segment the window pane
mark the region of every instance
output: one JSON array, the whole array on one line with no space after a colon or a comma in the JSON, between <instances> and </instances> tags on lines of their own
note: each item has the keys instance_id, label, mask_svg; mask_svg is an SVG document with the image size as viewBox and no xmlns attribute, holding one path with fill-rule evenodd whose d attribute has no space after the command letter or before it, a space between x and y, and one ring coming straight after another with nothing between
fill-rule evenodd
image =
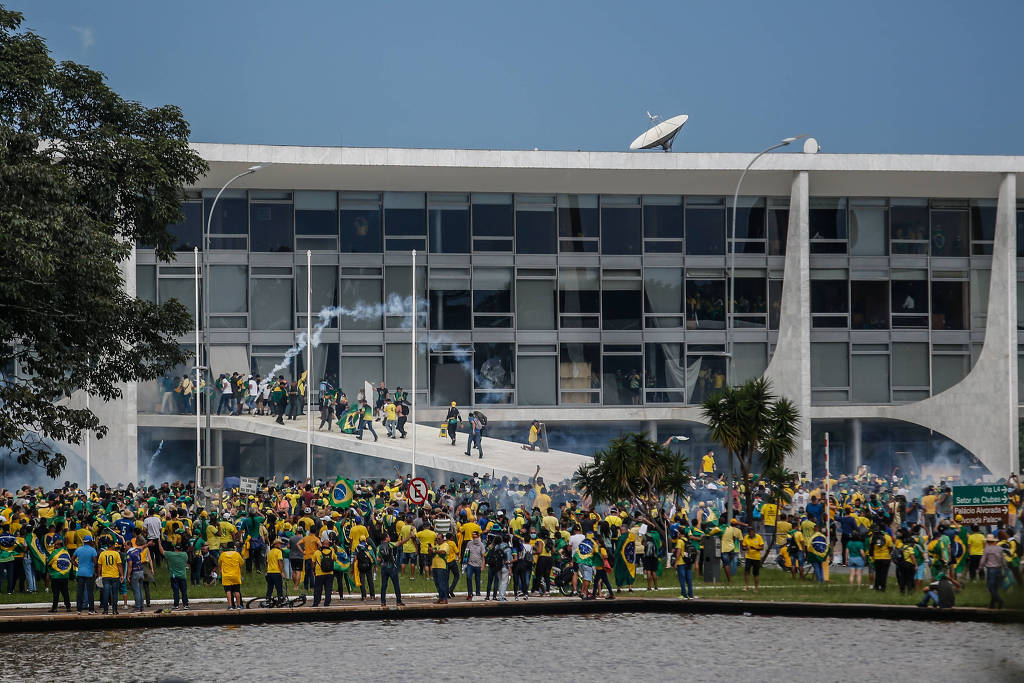
<instances>
[{"instance_id":1,"label":"window pane","mask_svg":"<svg viewBox=\"0 0 1024 683\"><path fill-rule=\"evenodd\" d=\"M248 270L246 266L212 265L209 269L210 295L209 302L211 314L216 313L247 313L248 285Z\"/></svg>"},{"instance_id":2,"label":"window pane","mask_svg":"<svg viewBox=\"0 0 1024 683\"><path fill-rule=\"evenodd\" d=\"M514 218L512 199L512 194L472 194L472 230L474 236L502 236L513 237Z\"/></svg>"},{"instance_id":3,"label":"window pane","mask_svg":"<svg viewBox=\"0 0 1024 683\"><path fill-rule=\"evenodd\" d=\"M385 234L389 236L422 236L426 235L425 198L422 193L404 192L384 192Z\"/></svg>"},{"instance_id":4,"label":"window pane","mask_svg":"<svg viewBox=\"0 0 1024 683\"><path fill-rule=\"evenodd\" d=\"M358 356L342 354L341 363L341 389L345 391L351 405L356 402L359 391L363 389L365 382L370 382L375 385L384 379L383 357L377 356Z\"/></svg>"},{"instance_id":5,"label":"window pane","mask_svg":"<svg viewBox=\"0 0 1024 683\"><path fill-rule=\"evenodd\" d=\"M678 197L645 197L643 211L644 237L659 238L682 239L683 235L683 217L682 200Z\"/></svg>"},{"instance_id":6,"label":"window pane","mask_svg":"<svg viewBox=\"0 0 1024 683\"><path fill-rule=\"evenodd\" d=\"M472 354L467 352L459 355L443 355L431 354L429 358L430 388L430 404L436 406L446 406L452 401L464 406L471 404L473 371L472 362Z\"/></svg>"},{"instance_id":7,"label":"window pane","mask_svg":"<svg viewBox=\"0 0 1024 683\"><path fill-rule=\"evenodd\" d=\"M850 215L850 254L857 256L885 256L888 252L888 241L886 233L887 211L884 206L859 206L855 203L851 206Z\"/></svg>"},{"instance_id":8,"label":"window pane","mask_svg":"<svg viewBox=\"0 0 1024 683\"><path fill-rule=\"evenodd\" d=\"M889 283L884 281L852 281L851 286L851 329L889 329Z\"/></svg>"},{"instance_id":9,"label":"window pane","mask_svg":"<svg viewBox=\"0 0 1024 683\"><path fill-rule=\"evenodd\" d=\"M136 265L136 297L141 300L153 302L155 303L157 299L156 292L156 265Z\"/></svg>"},{"instance_id":10,"label":"window pane","mask_svg":"<svg viewBox=\"0 0 1024 683\"><path fill-rule=\"evenodd\" d=\"M678 343L647 343L645 347L646 369L646 384L648 388L685 390L685 361L684 344ZM646 398L648 402L660 403L680 401L680 392L652 391L648 390Z\"/></svg>"},{"instance_id":11,"label":"window pane","mask_svg":"<svg viewBox=\"0 0 1024 683\"><path fill-rule=\"evenodd\" d=\"M764 239L766 218L765 197L744 197L740 196L736 208L736 221L735 236L736 240L749 239ZM731 233L732 209L732 198L729 198L727 219L729 223L729 230ZM741 245L737 245L737 253L742 253Z\"/></svg>"},{"instance_id":12,"label":"window pane","mask_svg":"<svg viewBox=\"0 0 1024 683\"><path fill-rule=\"evenodd\" d=\"M561 268L559 272L559 296L561 313L598 313L600 309L599 293L600 289L598 268Z\"/></svg>"},{"instance_id":13,"label":"window pane","mask_svg":"<svg viewBox=\"0 0 1024 683\"><path fill-rule=\"evenodd\" d=\"M340 328L346 330L380 330L382 326L379 307L382 303L381 290L381 283L379 279L341 279L340 305L351 314L339 316ZM406 317L406 325L410 324Z\"/></svg>"},{"instance_id":14,"label":"window pane","mask_svg":"<svg viewBox=\"0 0 1024 683\"><path fill-rule=\"evenodd\" d=\"M891 236L893 240L907 240L924 241L928 240L929 222L929 211L926 200L922 201L908 200L893 200L890 210Z\"/></svg>"},{"instance_id":15,"label":"window pane","mask_svg":"<svg viewBox=\"0 0 1024 683\"><path fill-rule=\"evenodd\" d=\"M768 225L768 253L771 255L784 255L786 252L786 245L788 234L788 226L789 208L772 208L768 213L767 221Z\"/></svg>"},{"instance_id":16,"label":"window pane","mask_svg":"<svg viewBox=\"0 0 1024 683\"><path fill-rule=\"evenodd\" d=\"M732 375L731 382L736 385L742 384L748 380L759 377L763 374L767 366L767 344L761 343L734 343L732 350L733 355L732 364Z\"/></svg>"},{"instance_id":17,"label":"window pane","mask_svg":"<svg viewBox=\"0 0 1024 683\"><path fill-rule=\"evenodd\" d=\"M251 203L250 208L250 250L256 252L293 252L294 236L293 232L294 220L294 210L292 204Z\"/></svg>"},{"instance_id":18,"label":"window pane","mask_svg":"<svg viewBox=\"0 0 1024 683\"><path fill-rule=\"evenodd\" d=\"M641 281L605 280L602 293L603 329L612 330L639 330L641 326L641 320L643 308L641 286Z\"/></svg>"},{"instance_id":19,"label":"window pane","mask_svg":"<svg viewBox=\"0 0 1024 683\"><path fill-rule=\"evenodd\" d=\"M160 304L172 299L177 299L189 312L195 321L196 312L195 301L195 287L193 279L179 278L161 278L159 281L159 290ZM202 301L203 294L200 290L200 301Z\"/></svg>"},{"instance_id":20,"label":"window pane","mask_svg":"<svg viewBox=\"0 0 1024 683\"><path fill-rule=\"evenodd\" d=\"M893 280L891 284L892 292L892 308L893 314L926 314L928 309L928 295L927 282L923 280Z\"/></svg>"},{"instance_id":21,"label":"window pane","mask_svg":"<svg viewBox=\"0 0 1024 683\"><path fill-rule=\"evenodd\" d=\"M929 351L927 342L897 342L892 344L892 382L894 387L927 387L929 383Z\"/></svg>"},{"instance_id":22,"label":"window pane","mask_svg":"<svg viewBox=\"0 0 1024 683\"><path fill-rule=\"evenodd\" d=\"M634 206L622 206L603 204L601 211L601 252L605 254L625 255L632 254L640 254L642 250L642 217L638 197Z\"/></svg>"},{"instance_id":23,"label":"window pane","mask_svg":"<svg viewBox=\"0 0 1024 683\"><path fill-rule=\"evenodd\" d=\"M557 249L556 224L554 206L533 206L519 204L516 211L516 253L525 254L555 254Z\"/></svg>"},{"instance_id":24,"label":"window pane","mask_svg":"<svg viewBox=\"0 0 1024 683\"><path fill-rule=\"evenodd\" d=\"M971 269L970 274L970 295L971 327L977 329L984 328L987 319L988 303L991 275L991 270Z\"/></svg>"},{"instance_id":25,"label":"window pane","mask_svg":"<svg viewBox=\"0 0 1024 683\"><path fill-rule=\"evenodd\" d=\"M204 211L202 202L183 202L181 206L183 217L181 222L169 225L166 230L175 237L174 251L191 251L195 248L203 249L202 238L202 231Z\"/></svg>"},{"instance_id":26,"label":"window pane","mask_svg":"<svg viewBox=\"0 0 1024 683\"><path fill-rule=\"evenodd\" d=\"M684 271L680 268L645 268L644 275L645 309L646 313L656 313L681 315L685 312L683 283Z\"/></svg>"},{"instance_id":27,"label":"window pane","mask_svg":"<svg viewBox=\"0 0 1024 683\"><path fill-rule=\"evenodd\" d=\"M244 191L234 191L228 190L223 193L217 202L209 230L211 234L247 235L249 231L249 213L248 200ZM213 204L214 196L204 197L204 215L210 216L210 210Z\"/></svg>"},{"instance_id":28,"label":"window pane","mask_svg":"<svg viewBox=\"0 0 1024 683\"><path fill-rule=\"evenodd\" d=\"M474 268L473 273L473 311L477 313L508 313L512 311L512 284L513 270L509 268Z\"/></svg>"},{"instance_id":29,"label":"window pane","mask_svg":"<svg viewBox=\"0 0 1024 683\"><path fill-rule=\"evenodd\" d=\"M381 212L379 208L350 208L343 202L340 214L341 228L341 252L346 253L378 253L382 251L381 223Z\"/></svg>"},{"instance_id":30,"label":"window pane","mask_svg":"<svg viewBox=\"0 0 1024 683\"><path fill-rule=\"evenodd\" d=\"M686 316L688 329L724 329L726 285L725 280L687 280L686 286L687 308Z\"/></svg>"},{"instance_id":31,"label":"window pane","mask_svg":"<svg viewBox=\"0 0 1024 683\"><path fill-rule=\"evenodd\" d=\"M598 199L596 195L558 195L558 214L559 236L569 238L597 238L599 234L598 209Z\"/></svg>"},{"instance_id":32,"label":"window pane","mask_svg":"<svg viewBox=\"0 0 1024 683\"><path fill-rule=\"evenodd\" d=\"M386 365L386 385L392 389L405 388L410 394L412 374L411 343L391 343L386 345L385 361ZM418 343L419 350L416 361L417 377L417 392L427 389L428 371L428 365L426 352L427 344Z\"/></svg>"},{"instance_id":33,"label":"window pane","mask_svg":"<svg viewBox=\"0 0 1024 683\"><path fill-rule=\"evenodd\" d=\"M386 313L386 328L409 328L411 324L411 315L412 311L408 301L412 294L411 266L385 266L385 299L389 304L389 309ZM417 327L423 328L427 327L428 317L429 299L426 285L427 279L426 267L418 266L416 270L416 287L418 315ZM390 309L397 308L401 311L397 313Z\"/></svg>"},{"instance_id":34,"label":"window pane","mask_svg":"<svg viewBox=\"0 0 1024 683\"><path fill-rule=\"evenodd\" d=\"M601 384L600 371L600 344L561 343L559 372L560 390L560 403L599 403L599 392L587 393L592 389L599 389Z\"/></svg>"},{"instance_id":35,"label":"window pane","mask_svg":"<svg viewBox=\"0 0 1024 683\"><path fill-rule=\"evenodd\" d=\"M778 279L769 279L768 283L769 301L769 329L779 329L779 325L781 316L781 298L783 282Z\"/></svg>"},{"instance_id":36,"label":"window pane","mask_svg":"<svg viewBox=\"0 0 1024 683\"><path fill-rule=\"evenodd\" d=\"M698 404L723 389L726 383L726 358L721 356L695 355L688 355L687 360L687 395L691 404Z\"/></svg>"},{"instance_id":37,"label":"window pane","mask_svg":"<svg viewBox=\"0 0 1024 683\"><path fill-rule=\"evenodd\" d=\"M251 314L251 328L255 330L293 330L294 319L292 307L293 298L292 291L292 278L288 278L255 278L251 280L252 297L254 304Z\"/></svg>"},{"instance_id":38,"label":"window pane","mask_svg":"<svg viewBox=\"0 0 1024 683\"><path fill-rule=\"evenodd\" d=\"M965 377L969 370L969 355L936 355L932 354L932 390L933 396L953 386Z\"/></svg>"},{"instance_id":39,"label":"window pane","mask_svg":"<svg viewBox=\"0 0 1024 683\"><path fill-rule=\"evenodd\" d=\"M642 372L642 356L626 356L605 354L602 361L603 383L603 405L640 405L644 384Z\"/></svg>"},{"instance_id":40,"label":"window pane","mask_svg":"<svg viewBox=\"0 0 1024 683\"><path fill-rule=\"evenodd\" d=\"M968 302L968 282L932 282L932 329L962 330L968 329L967 324L969 319Z\"/></svg>"},{"instance_id":41,"label":"window pane","mask_svg":"<svg viewBox=\"0 0 1024 683\"><path fill-rule=\"evenodd\" d=\"M516 317L517 328L521 330L555 330L556 313L555 280L517 280Z\"/></svg>"},{"instance_id":42,"label":"window pane","mask_svg":"<svg viewBox=\"0 0 1024 683\"><path fill-rule=\"evenodd\" d=\"M844 342L811 342L811 382L813 388L844 388L849 386L849 371L848 344Z\"/></svg>"},{"instance_id":43,"label":"window pane","mask_svg":"<svg viewBox=\"0 0 1024 683\"><path fill-rule=\"evenodd\" d=\"M733 313L765 313L767 309L767 280L762 277L736 277L733 284L734 288L735 302L733 308Z\"/></svg>"},{"instance_id":44,"label":"window pane","mask_svg":"<svg viewBox=\"0 0 1024 683\"><path fill-rule=\"evenodd\" d=\"M852 355L852 401L864 403L890 403L889 390L889 355Z\"/></svg>"},{"instance_id":45,"label":"window pane","mask_svg":"<svg viewBox=\"0 0 1024 683\"><path fill-rule=\"evenodd\" d=\"M810 284L811 306L811 313L845 313L849 312L848 293L847 289L848 285L847 280L821 280L811 279Z\"/></svg>"},{"instance_id":46,"label":"window pane","mask_svg":"<svg viewBox=\"0 0 1024 683\"><path fill-rule=\"evenodd\" d=\"M931 215L931 256L969 256L969 236L968 232L969 220L969 212L962 210L932 210Z\"/></svg>"},{"instance_id":47,"label":"window pane","mask_svg":"<svg viewBox=\"0 0 1024 683\"><path fill-rule=\"evenodd\" d=\"M686 255L716 255L725 253L725 212L724 201L716 200L717 205L688 203L685 211Z\"/></svg>"},{"instance_id":48,"label":"window pane","mask_svg":"<svg viewBox=\"0 0 1024 683\"><path fill-rule=\"evenodd\" d=\"M430 290L430 329L437 330L468 330L471 326L470 290Z\"/></svg>"},{"instance_id":49,"label":"window pane","mask_svg":"<svg viewBox=\"0 0 1024 683\"><path fill-rule=\"evenodd\" d=\"M474 348L474 380L476 389L511 389L515 387L514 344L510 343L475 343ZM477 397L488 395L478 393Z\"/></svg>"},{"instance_id":50,"label":"window pane","mask_svg":"<svg viewBox=\"0 0 1024 683\"><path fill-rule=\"evenodd\" d=\"M429 212L429 224L430 252L435 253L468 253L470 249L470 239L469 210L468 206L457 208L431 208Z\"/></svg>"},{"instance_id":51,"label":"window pane","mask_svg":"<svg viewBox=\"0 0 1024 683\"><path fill-rule=\"evenodd\" d=\"M337 193L333 192L309 191L296 191L295 196L295 231L297 235L338 236L338 230Z\"/></svg>"},{"instance_id":52,"label":"window pane","mask_svg":"<svg viewBox=\"0 0 1024 683\"><path fill-rule=\"evenodd\" d=\"M811 198L809 208L809 234L811 240L841 240L847 238L846 198Z\"/></svg>"},{"instance_id":53,"label":"window pane","mask_svg":"<svg viewBox=\"0 0 1024 683\"><path fill-rule=\"evenodd\" d=\"M518 378L517 403L522 406L551 406L557 404L557 380L558 376L557 357L553 356L518 356Z\"/></svg>"},{"instance_id":54,"label":"window pane","mask_svg":"<svg viewBox=\"0 0 1024 683\"><path fill-rule=\"evenodd\" d=\"M312 266L312 284L312 310L315 316L326 307L338 307L338 274L336 266ZM304 314L307 310L307 287L309 283L305 266L295 266L296 311ZM336 318L332 318L327 327L337 327ZM314 325L318 322L314 319ZM304 325L303 321L300 326Z\"/></svg>"}]
</instances>

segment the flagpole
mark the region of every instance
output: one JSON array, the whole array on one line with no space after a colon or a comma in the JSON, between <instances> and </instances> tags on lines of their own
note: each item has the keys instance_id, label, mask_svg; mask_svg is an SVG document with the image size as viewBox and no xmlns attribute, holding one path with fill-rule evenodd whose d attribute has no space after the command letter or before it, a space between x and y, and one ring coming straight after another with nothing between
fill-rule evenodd
<instances>
[{"instance_id":1,"label":"flagpole","mask_svg":"<svg viewBox=\"0 0 1024 683\"><path fill-rule=\"evenodd\" d=\"M311 423L312 419L311 412L311 383L312 379L311 348L312 344L311 333L312 308L311 299L311 250L307 250L307 325L306 348L306 382L305 386L306 400L306 475L307 479L312 479Z\"/></svg>"},{"instance_id":2,"label":"flagpole","mask_svg":"<svg viewBox=\"0 0 1024 683\"><path fill-rule=\"evenodd\" d=\"M826 539L826 561L824 562L823 575L825 582L829 582L829 569L832 559L831 543L830 524L831 509L830 498L830 475L829 452L829 433L825 432L825 454L824 458L825 470L825 494L826 500L825 515Z\"/></svg>"},{"instance_id":3,"label":"flagpole","mask_svg":"<svg viewBox=\"0 0 1024 683\"><path fill-rule=\"evenodd\" d=\"M416 278L416 250L412 250L412 286L411 290L412 312L411 357L411 367L412 371L411 388L410 417L408 421L412 426L411 461L412 478L416 479L416 444L417 432L415 418L416 386L416 367L417 349L416 342L417 314L416 286L415 282Z\"/></svg>"},{"instance_id":4,"label":"flagpole","mask_svg":"<svg viewBox=\"0 0 1024 683\"><path fill-rule=\"evenodd\" d=\"M200 368L201 364L200 351L199 306L200 273L199 262L199 252L198 247L194 247L194 279L195 301L195 385L193 393L195 401L196 433L196 460L195 501L198 505L200 488L202 463L201 448L200 387Z\"/></svg>"},{"instance_id":5,"label":"flagpole","mask_svg":"<svg viewBox=\"0 0 1024 683\"><path fill-rule=\"evenodd\" d=\"M85 436L85 450L86 472L86 479L85 477L87 496L91 488L91 433L87 428ZM87 412L89 409L89 396L88 389L86 389L85 400L85 405Z\"/></svg>"}]
</instances>

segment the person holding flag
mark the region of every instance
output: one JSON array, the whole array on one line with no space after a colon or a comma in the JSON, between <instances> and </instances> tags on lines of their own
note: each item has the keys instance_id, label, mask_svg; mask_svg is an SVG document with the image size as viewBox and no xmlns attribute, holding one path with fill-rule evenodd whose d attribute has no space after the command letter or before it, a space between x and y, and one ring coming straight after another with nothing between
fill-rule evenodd
<instances>
[{"instance_id":1,"label":"person holding flag","mask_svg":"<svg viewBox=\"0 0 1024 683\"><path fill-rule=\"evenodd\" d=\"M632 588L636 575L636 552L635 547L637 536L631 531L620 533L616 546L614 568L616 587L620 593L622 587L626 586L628 591L632 593ZM625 521L622 526L626 526Z\"/></svg>"},{"instance_id":2,"label":"person holding flag","mask_svg":"<svg viewBox=\"0 0 1024 683\"><path fill-rule=\"evenodd\" d=\"M68 583L72 566L72 558L70 554L63 546L63 540L59 535L53 541L54 549L50 552L45 564L50 580L52 599L51 613L56 612L60 599L63 598L66 613L71 611Z\"/></svg>"}]
</instances>

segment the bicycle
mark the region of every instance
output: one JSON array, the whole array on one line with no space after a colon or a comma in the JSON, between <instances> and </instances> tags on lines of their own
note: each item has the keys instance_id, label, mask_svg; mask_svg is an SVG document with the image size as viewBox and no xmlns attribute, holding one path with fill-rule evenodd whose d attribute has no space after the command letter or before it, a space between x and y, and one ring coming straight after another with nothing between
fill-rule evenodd
<instances>
[{"instance_id":1,"label":"bicycle","mask_svg":"<svg viewBox=\"0 0 1024 683\"><path fill-rule=\"evenodd\" d=\"M247 601L245 605L246 609L255 608L260 609L277 608L282 607L295 608L302 607L308 601L304 593L292 599L286 595L282 597L272 596L269 599L265 597L255 597Z\"/></svg>"}]
</instances>

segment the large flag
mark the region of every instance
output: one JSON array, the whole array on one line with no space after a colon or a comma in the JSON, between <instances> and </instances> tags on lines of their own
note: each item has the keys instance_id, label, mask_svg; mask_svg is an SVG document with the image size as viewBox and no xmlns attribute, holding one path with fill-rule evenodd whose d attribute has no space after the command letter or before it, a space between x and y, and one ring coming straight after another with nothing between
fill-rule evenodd
<instances>
[{"instance_id":1,"label":"large flag","mask_svg":"<svg viewBox=\"0 0 1024 683\"><path fill-rule=\"evenodd\" d=\"M29 533L26 539L29 552L32 558L35 569L39 572L44 571L46 564L47 554L42 546L41 539L34 533Z\"/></svg>"},{"instance_id":2,"label":"large flag","mask_svg":"<svg viewBox=\"0 0 1024 683\"><path fill-rule=\"evenodd\" d=\"M359 419L361 412L358 408L358 406L351 406L338 421L338 424L342 432L350 434L358 432Z\"/></svg>"},{"instance_id":3,"label":"large flag","mask_svg":"<svg viewBox=\"0 0 1024 683\"><path fill-rule=\"evenodd\" d=\"M636 535L630 532L620 534L616 547L614 567L615 580L616 586L631 586L634 582L636 573L635 556L635 543L637 539Z\"/></svg>"},{"instance_id":4,"label":"large flag","mask_svg":"<svg viewBox=\"0 0 1024 683\"><path fill-rule=\"evenodd\" d=\"M331 492L330 499L330 503L333 507L341 509L347 509L352 505L354 497L353 481L346 479L339 476Z\"/></svg>"}]
</instances>

